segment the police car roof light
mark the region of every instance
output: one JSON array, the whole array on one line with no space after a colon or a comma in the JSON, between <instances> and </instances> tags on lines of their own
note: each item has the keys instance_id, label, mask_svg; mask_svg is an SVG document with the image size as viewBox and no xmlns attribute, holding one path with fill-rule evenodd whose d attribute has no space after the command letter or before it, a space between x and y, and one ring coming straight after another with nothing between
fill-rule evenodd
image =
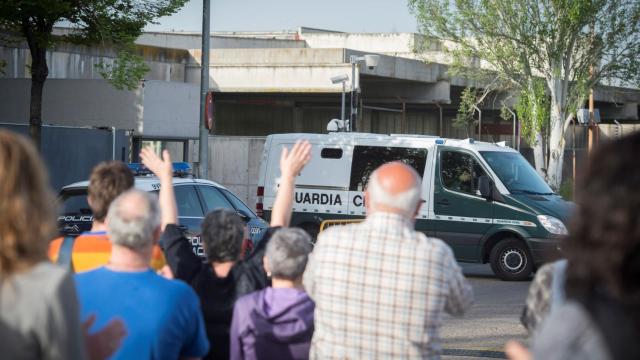
<instances>
[{"instance_id":1,"label":"police car roof light","mask_svg":"<svg viewBox=\"0 0 640 360\"><path fill-rule=\"evenodd\" d=\"M192 168L189 163L183 162L174 162L173 165L172 163L173 167L174 176L183 177L192 175Z\"/></svg>"},{"instance_id":2,"label":"police car roof light","mask_svg":"<svg viewBox=\"0 0 640 360\"><path fill-rule=\"evenodd\" d=\"M129 169L133 172L134 176L148 175L152 172L146 168L142 163L128 163L127 165Z\"/></svg>"},{"instance_id":3,"label":"police car roof light","mask_svg":"<svg viewBox=\"0 0 640 360\"><path fill-rule=\"evenodd\" d=\"M183 162L172 162L173 170L173 175L177 177L183 177L192 175L192 169L189 163ZM133 172L134 176L139 176L152 175L152 172L148 169L141 163L128 163L127 165L132 172Z\"/></svg>"},{"instance_id":4,"label":"police car roof light","mask_svg":"<svg viewBox=\"0 0 640 360\"><path fill-rule=\"evenodd\" d=\"M443 145L445 142L445 140L443 139L436 139L435 142L437 145Z\"/></svg>"}]
</instances>

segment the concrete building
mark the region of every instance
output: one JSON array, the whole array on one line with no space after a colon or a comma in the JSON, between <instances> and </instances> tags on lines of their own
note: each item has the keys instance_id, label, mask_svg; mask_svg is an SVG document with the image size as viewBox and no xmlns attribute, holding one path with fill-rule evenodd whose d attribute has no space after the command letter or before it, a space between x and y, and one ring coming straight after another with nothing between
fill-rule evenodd
<instances>
[{"instance_id":1,"label":"concrete building","mask_svg":"<svg viewBox=\"0 0 640 360\"><path fill-rule=\"evenodd\" d=\"M224 169L225 176L214 173L212 177L230 186L248 200L255 180L249 173L237 174L219 162L236 161L234 154L244 154L239 161L250 167L255 164L261 137L280 132L325 132L328 120L340 117L342 85L331 83L331 77L344 74L351 78L350 56L376 53L380 58L378 66L372 69L360 65L357 74L360 84L358 130L364 132L426 134L457 138L478 137L478 128L461 129L453 126L462 90L467 86L480 86L466 80L448 76L448 60L439 43L413 33L378 34L368 33L344 33L303 27L293 31L271 32L219 32L210 35L211 54L209 66L209 81L214 100L215 129L211 147L221 153L227 144L235 150L222 157L211 155L211 169ZM49 77L45 86L43 105L43 122L56 125L110 127L128 130L132 137L132 158L143 144L160 141L172 149L176 157L196 162L194 140L198 136L200 60L200 33L148 32L139 37L136 50L151 68L140 87L133 91L119 91L110 86L96 71L95 64L112 62L116 55L112 49L59 44L48 53ZM30 77L28 70L30 59L27 44L0 44L0 60L6 64L0 75L0 123L28 123ZM639 89L599 88L594 95L603 121L638 122ZM482 140L513 142L513 123L499 119L502 98L498 94L482 103ZM55 29L60 35L69 29ZM232 179L243 179L233 184Z\"/></svg>"}]
</instances>

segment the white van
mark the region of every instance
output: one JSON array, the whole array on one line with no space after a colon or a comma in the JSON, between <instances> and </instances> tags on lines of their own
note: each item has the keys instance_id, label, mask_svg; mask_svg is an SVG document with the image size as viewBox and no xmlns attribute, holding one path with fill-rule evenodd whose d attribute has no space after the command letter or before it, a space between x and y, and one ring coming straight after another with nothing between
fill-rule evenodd
<instances>
[{"instance_id":1,"label":"white van","mask_svg":"<svg viewBox=\"0 0 640 360\"><path fill-rule=\"evenodd\" d=\"M298 140L308 140L312 145L312 161L303 169L296 182L292 226L301 227L316 236L323 220L356 219L365 217L363 192L371 173L382 164L391 161L402 161L413 167L422 176L423 198L426 202L417 217L415 228L429 236L438 237L450 245L459 261L485 263L490 262L493 270L500 278L507 280L526 279L537 266L559 255L558 239L566 234L565 224L573 206L553 192L523 157L513 149L491 143L477 142L472 139L456 140L427 136L405 135L391 135L340 132L327 134L280 134L267 136L261 164L258 183L258 215L269 220L278 185L280 152L284 146L290 147Z\"/></svg>"}]
</instances>

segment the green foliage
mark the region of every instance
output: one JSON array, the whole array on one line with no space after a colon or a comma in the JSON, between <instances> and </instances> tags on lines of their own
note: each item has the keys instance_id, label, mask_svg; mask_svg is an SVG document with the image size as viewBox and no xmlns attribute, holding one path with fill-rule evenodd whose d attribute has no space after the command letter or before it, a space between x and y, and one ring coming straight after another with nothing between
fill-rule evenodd
<instances>
[{"instance_id":1,"label":"green foliage","mask_svg":"<svg viewBox=\"0 0 640 360\"><path fill-rule=\"evenodd\" d=\"M124 50L118 53L118 57L109 63L103 61L95 65L100 75L112 84L117 90L133 90L137 88L146 73L150 70L149 66L145 63L143 58L128 51Z\"/></svg>"},{"instance_id":2,"label":"green foliage","mask_svg":"<svg viewBox=\"0 0 640 360\"><path fill-rule=\"evenodd\" d=\"M499 0L480 1L462 0L409 0L409 7L418 19L420 30L430 41L439 40L448 48L453 60L451 68L452 73L474 80L487 79L487 73L498 73L502 84L517 90L527 89L533 78L545 79L549 92L554 91L559 95L551 100L564 116L583 101L588 89L599 82L614 81L620 85L634 85L640 83L640 1L634 0ZM596 65L593 76L589 74L590 65ZM484 61L488 66L479 68L480 60Z\"/></svg>"},{"instance_id":3,"label":"green foliage","mask_svg":"<svg viewBox=\"0 0 640 360\"><path fill-rule=\"evenodd\" d=\"M570 201L574 201L574 191L573 180L571 179L565 179L567 180L563 181L558 191L559 195L561 195L565 200Z\"/></svg>"},{"instance_id":4,"label":"green foliage","mask_svg":"<svg viewBox=\"0 0 640 360\"><path fill-rule=\"evenodd\" d=\"M32 61L32 87L38 87L41 91L48 75L46 52L58 42L66 42L111 48L120 52L113 62L104 62L98 65L98 72L118 89L136 89L149 69L141 57L133 54L135 39L139 36L146 25L154 22L157 18L170 15L179 10L188 0L0 0L0 33L8 34L18 40L25 40L29 47ZM31 97L30 116L30 124L37 130L32 133L37 144L40 142L39 129L41 122L41 96ZM53 34L53 26L61 23L68 24L71 30L58 36Z\"/></svg>"},{"instance_id":5,"label":"green foliage","mask_svg":"<svg viewBox=\"0 0 640 360\"><path fill-rule=\"evenodd\" d=\"M466 129L467 133L467 136L469 136L469 128L475 121L473 116L475 111L474 106L476 106L477 102L478 93L477 89L466 87L461 94L461 99L458 111L456 117L453 121L453 126L457 128Z\"/></svg>"},{"instance_id":6,"label":"green foliage","mask_svg":"<svg viewBox=\"0 0 640 360\"><path fill-rule=\"evenodd\" d=\"M522 136L529 144L533 144L535 140L535 135L538 133L544 134L548 128L550 116L549 114L550 102L549 98L545 91L546 88L543 80L539 79L534 79L529 87L521 91L516 104L516 112L521 124L521 132Z\"/></svg>"},{"instance_id":7,"label":"green foliage","mask_svg":"<svg viewBox=\"0 0 640 360\"><path fill-rule=\"evenodd\" d=\"M130 89L138 84L149 68L142 63L142 58L133 54L133 43L146 25L154 22L157 18L173 14L185 4L188 0L18 0L3 0L0 4L0 30L24 38L27 42L34 58L34 52L45 52L58 42L69 42L86 45L96 45L121 49L112 64L104 63L99 65L99 73L119 89ZM62 22L66 23L72 30L57 37L52 34L54 25ZM44 64L38 64L42 69Z\"/></svg>"},{"instance_id":8,"label":"green foliage","mask_svg":"<svg viewBox=\"0 0 640 360\"><path fill-rule=\"evenodd\" d=\"M543 143L533 149L546 149L548 164L540 164L542 156L536 156L536 168L548 168L548 178L553 189L561 185L564 133L575 109L583 105L590 89L600 84L622 86L634 86L640 83L640 1L634 0L408 0L409 6L417 18L420 30L430 41L439 40L449 51L453 60L451 69L453 73L471 80L475 88L484 88L491 72L497 73L497 83L520 95L517 107L523 129L530 144L533 139L542 138Z\"/></svg>"}]
</instances>

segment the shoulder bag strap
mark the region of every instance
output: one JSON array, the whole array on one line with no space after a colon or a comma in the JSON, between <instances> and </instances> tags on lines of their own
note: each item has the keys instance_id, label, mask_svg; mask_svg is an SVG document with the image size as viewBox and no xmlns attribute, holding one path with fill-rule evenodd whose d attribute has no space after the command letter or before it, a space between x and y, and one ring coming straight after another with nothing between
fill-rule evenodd
<instances>
[{"instance_id":1,"label":"shoulder bag strap","mask_svg":"<svg viewBox=\"0 0 640 360\"><path fill-rule=\"evenodd\" d=\"M69 269L74 272L72 260L72 255L73 247L76 237L68 235L64 237L58 253L57 264Z\"/></svg>"}]
</instances>

